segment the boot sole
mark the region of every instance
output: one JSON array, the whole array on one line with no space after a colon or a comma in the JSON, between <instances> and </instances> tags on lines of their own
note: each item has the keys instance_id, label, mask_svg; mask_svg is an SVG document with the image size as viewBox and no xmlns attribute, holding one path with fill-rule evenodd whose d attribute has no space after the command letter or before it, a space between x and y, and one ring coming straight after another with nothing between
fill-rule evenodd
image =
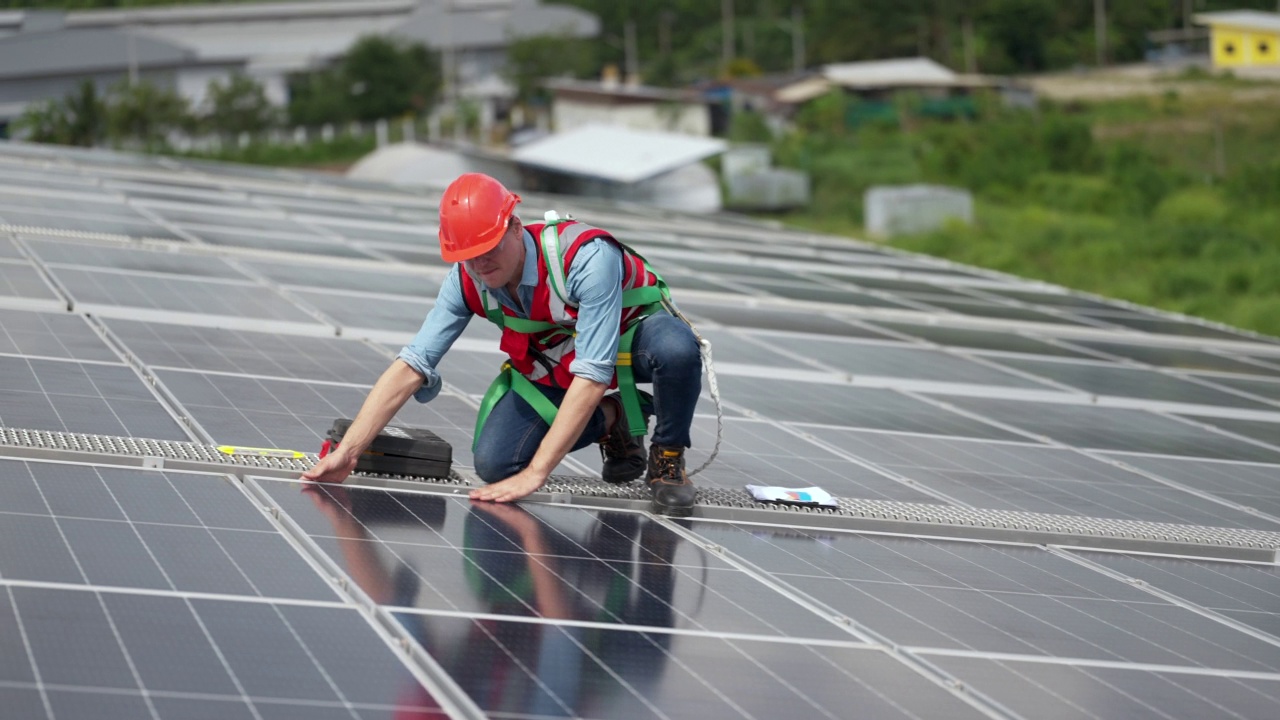
<instances>
[{"instance_id":1,"label":"boot sole","mask_svg":"<svg viewBox=\"0 0 1280 720\"><path fill-rule=\"evenodd\" d=\"M687 517L691 516L696 504L673 506L660 503L654 498L650 504L650 511L655 514L673 517Z\"/></svg>"}]
</instances>

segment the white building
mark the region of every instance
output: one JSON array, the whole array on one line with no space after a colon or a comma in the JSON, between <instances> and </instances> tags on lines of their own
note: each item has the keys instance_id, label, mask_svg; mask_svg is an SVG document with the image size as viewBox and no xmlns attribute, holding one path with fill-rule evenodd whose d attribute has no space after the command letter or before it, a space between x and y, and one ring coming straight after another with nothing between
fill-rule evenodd
<instances>
[{"instance_id":1,"label":"white building","mask_svg":"<svg viewBox=\"0 0 1280 720\"><path fill-rule=\"evenodd\" d=\"M107 28L57 28L37 31L23 31L0 39L0 125L20 115L31 103L51 99L60 99L74 91L83 80L91 80L101 93L131 74L165 88L177 90L188 97L203 97L209 81L244 69L244 61L200 58L192 49L163 40Z\"/></svg>"},{"instance_id":2,"label":"white building","mask_svg":"<svg viewBox=\"0 0 1280 720\"><path fill-rule=\"evenodd\" d=\"M288 101L288 76L325 67L339 59L358 38L371 34L398 37L441 52L448 80L459 95L490 101L513 95L510 86L501 79L510 39L563 32L573 37L595 37L601 28L597 17L578 9L544 4L539 0L312 0L305 2L249 3L100 10L66 13L0 12L0 123L19 114L30 102L64 97L84 76L107 82L124 77L134 61L145 77L177 89L196 107L204 101L208 81L241 70L263 84L269 100L282 105ZM76 44L85 38L94 38L82 51Z\"/></svg>"},{"instance_id":3,"label":"white building","mask_svg":"<svg viewBox=\"0 0 1280 720\"><path fill-rule=\"evenodd\" d=\"M544 82L544 86L553 93L552 122L554 130L563 133L590 125L611 125L635 130L684 134L704 137L712 134L709 105L694 92L619 83L615 80L591 81L557 79Z\"/></svg>"}]
</instances>

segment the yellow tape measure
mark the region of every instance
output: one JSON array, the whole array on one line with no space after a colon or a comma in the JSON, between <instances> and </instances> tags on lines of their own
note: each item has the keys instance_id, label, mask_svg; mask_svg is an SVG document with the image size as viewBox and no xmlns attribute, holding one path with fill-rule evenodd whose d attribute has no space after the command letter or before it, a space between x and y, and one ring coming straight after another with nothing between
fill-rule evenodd
<instances>
[{"instance_id":1,"label":"yellow tape measure","mask_svg":"<svg viewBox=\"0 0 1280 720\"><path fill-rule=\"evenodd\" d=\"M227 455L238 456L275 457L284 458L301 459L305 457L304 453L296 451L284 449L231 446L218 446L217 450Z\"/></svg>"}]
</instances>

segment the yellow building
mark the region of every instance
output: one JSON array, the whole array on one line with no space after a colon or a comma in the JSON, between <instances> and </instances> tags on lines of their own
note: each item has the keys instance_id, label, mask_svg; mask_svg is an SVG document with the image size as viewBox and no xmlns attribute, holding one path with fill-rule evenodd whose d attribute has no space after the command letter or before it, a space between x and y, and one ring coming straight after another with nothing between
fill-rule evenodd
<instances>
[{"instance_id":1,"label":"yellow building","mask_svg":"<svg viewBox=\"0 0 1280 720\"><path fill-rule=\"evenodd\" d=\"M1241 10L1233 11L1202 13L1195 15L1196 23L1210 26L1211 38L1210 46L1213 66L1219 68L1270 66L1280 66L1280 13Z\"/></svg>"}]
</instances>

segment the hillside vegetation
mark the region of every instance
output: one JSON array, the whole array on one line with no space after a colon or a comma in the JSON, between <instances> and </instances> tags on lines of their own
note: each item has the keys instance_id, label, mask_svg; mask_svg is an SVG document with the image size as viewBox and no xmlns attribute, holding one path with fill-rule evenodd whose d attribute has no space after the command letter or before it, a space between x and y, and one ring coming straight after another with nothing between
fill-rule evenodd
<instances>
[{"instance_id":1,"label":"hillside vegetation","mask_svg":"<svg viewBox=\"0 0 1280 720\"><path fill-rule=\"evenodd\" d=\"M813 173L814 206L782 217L786 222L828 232L861 235L863 191L873 184L932 182L968 188L975 194L977 220L973 226L953 225L929 234L892 238L894 246L1278 335L1280 326L1280 98L1257 93L1250 102L1238 99L1239 81L1207 79L1204 91L1070 106L1043 104L1038 111L1013 111L991 106L972 122L902 122L847 131L825 122L820 104L801 119L802 130L774 142L779 161Z\"/></svg>"}]
</instances>

